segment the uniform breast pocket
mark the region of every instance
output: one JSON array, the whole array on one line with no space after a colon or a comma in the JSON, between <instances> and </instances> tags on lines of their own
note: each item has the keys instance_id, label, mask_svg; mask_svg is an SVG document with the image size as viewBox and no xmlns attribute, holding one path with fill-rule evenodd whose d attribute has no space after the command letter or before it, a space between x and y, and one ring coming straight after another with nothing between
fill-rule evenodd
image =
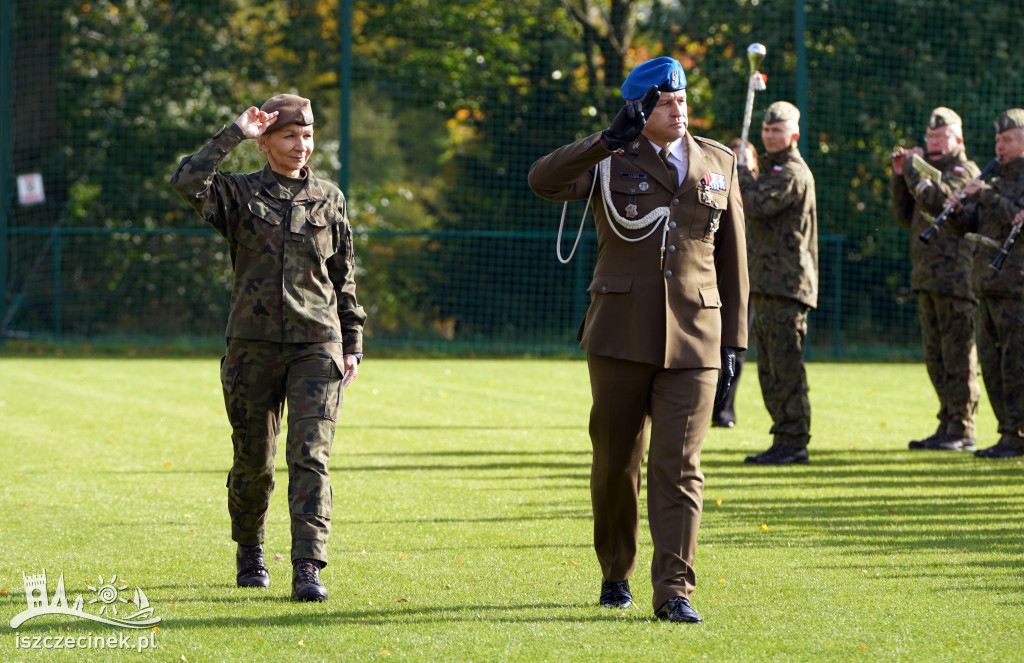
<instances>
[{"instance_id":1,"label":"uniform breast pocket","mask_svg":"<svg viewBox=\"0 0 1024 663\"><path fill-rule=\"evenodd\" d=\"M277 209L257 199L252 199L248 205L250 215L239 223L234 229L233 236L238 244L256 253L263 253L268 247L273 245L272 236L282 220L282 213Z\"/></svg>"},{"instance_id":2,"label":"uniform breast pocket","mask_svg":"<svg viewBox=\"0 0 1024 663\"><path fill-rule=\"evenodd\" d=\"M609 185L612 195L612 202L618 214L626 219L636 219L644 216L655 207L650 196L654 191L654 186L647 179L638 177L622 178L617 179L613 177Z\"/></svg>"},{"instance_id":3,"label":"uniform breast pocket","mask_svg":"<svg viewBox=\"0 0 1024 663\"><path fill-rule=\"evenodd\" d=\"M314 248L320 261L324 262L336 254L339 250L340 241L337 236L341 234L339 227L330 223L324 208L318 208L309 215L307 226L312 236Z\"/></svg>"},{"instance_id":4,"label":"uniform breast pocket","mask_svg":"<svg viewBox=\"0 0 1024 663\"><path fill-rule=\"evenodd\" d=\"M722 215L728 206L728 200L726 192L706 189L698 189L698 197L697 214L691 226L691 238L701 240L705 242L713 242L715 234L718 230Z\"/></svg>"}]
</instances>

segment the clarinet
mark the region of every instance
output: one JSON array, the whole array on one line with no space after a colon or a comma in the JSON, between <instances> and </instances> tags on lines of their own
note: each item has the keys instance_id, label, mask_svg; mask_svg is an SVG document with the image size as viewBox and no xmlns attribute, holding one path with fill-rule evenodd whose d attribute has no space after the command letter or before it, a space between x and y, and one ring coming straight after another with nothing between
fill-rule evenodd
<instances>
[{"instance_id":1,"label":"clarinet","mask_svg":"<svg viewBox=\"0 0 1024 663\"><path fill-rule=\"evenodd\" d=\"M1018 224L1013 226L1009 234L1000 249L999 253L989 266L994 270L999 271L1002 267L1010 249L1014 243L1018 235L1021 231L1022 224Z\"/></svg>"},{"instance_id":2,"label":"clarinet","mask_svg":"<svg viewBox=\"0 0 1024 663\"><path fill-rule=\"evenodd\" d=\"M967 197L965 193L961 192L956 202L946 206L940 214L930 226L918 236L923 243L928 243L956 207ZM990 174L999 163L999 159L997 157L987 164L975 180L982 180Z\"/></svg>"}]
</instances>

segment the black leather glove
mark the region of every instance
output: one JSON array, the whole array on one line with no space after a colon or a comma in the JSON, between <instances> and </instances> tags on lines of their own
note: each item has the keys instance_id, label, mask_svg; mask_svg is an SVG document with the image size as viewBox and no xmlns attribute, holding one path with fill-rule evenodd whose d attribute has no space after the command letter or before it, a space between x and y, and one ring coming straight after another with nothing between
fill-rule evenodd
<instances>
[{"instance_id":1,"label":"black leather glove","mask_svg":"<svg viewBox=\"0 0 1024 663\"><path fill-rule=\"evenodd\" d=\"M721 358L722 366L716 391L715 402L716 405L722 402L729 390L736 373L736 356L737 352L736 348L730 347L721 347Z\"/></svg>"},{"instance_id":2,"label":"black leather glove","mask_svg":"<svg viewBox=\"0 0 1024 663\"><path fill-rule=\"evenodd\" d=\"M645 127L646 121L655 107L660 96L657 86L653 85L647 89L642 99L632 101L624 105L613 119L609 127L602 134L609 147L613 150L617 150L627 143L637 138Z\"/></svg>"}]
</instances>

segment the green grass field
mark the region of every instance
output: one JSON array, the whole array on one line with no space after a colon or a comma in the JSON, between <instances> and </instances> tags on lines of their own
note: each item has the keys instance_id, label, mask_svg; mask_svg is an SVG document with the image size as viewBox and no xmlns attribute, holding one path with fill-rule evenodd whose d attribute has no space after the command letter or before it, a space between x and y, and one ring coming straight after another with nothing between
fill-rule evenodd
<instances>
[{"instance_id":1,"label":"green grass field","mask_svg":"<svg viewBox=\"0 0 1024 663\"><path fill-rule=\"evenodd\" d=\"M809 375L814 416L810 466L772 468L744 465L743 456L769 446L768 425L752 365L740 383L737 429L711 431L704 445L705 509L698 550L696 607L706 619L704 625L672 625L651 619L648 535L642 531L640 564L632 580L636 604L616 612L596 606L600 574L591 546L587 376L585 362L562 360L367 360L346 396L331 463L335 510L330 564L322 575L331 597L324 605L290 602L289 540L282 450L266 544L273 583L269 591L236 589L224 484L231 450L215 360L5 358L0 365L0 660L319 661L675 661L1004 661L1024 659L1024 567L1022 462L978 460L969 454L907 451L907 440L932 432L936 402L922 365L810 364ZM113 635L126 630L65 616L36 616L14 631L8 622L26 607L22 575L46 570L51 593L62 572L69 600L104 579L143 589L161 619L154 650L24 650L14 636ZM996 442L994 417L984 397L979 410L979 446Z\"/></svg>"}]
</instances>

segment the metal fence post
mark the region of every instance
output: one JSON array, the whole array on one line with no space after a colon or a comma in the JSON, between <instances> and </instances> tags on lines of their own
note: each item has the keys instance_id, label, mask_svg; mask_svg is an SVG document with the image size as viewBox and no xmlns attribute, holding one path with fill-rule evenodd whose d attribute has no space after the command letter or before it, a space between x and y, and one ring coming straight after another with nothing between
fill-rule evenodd
<instances>
[{"instance_id":1,"label":"metal fence post","mask_svg":"<svg viewBox=\"0 0 1024 663\"><path fill-rule=\"evenodd\" d=\"M801 114L801 135L808 135L805 131L807 112L807 79L806 28L806 17L804 0L795 0L794 19L794 44L796 60L796 105Z\"/></svg>"},{"instance_id":2,"label":"metal fence post","mask_svg":"<svg viewBox=\"0 0 1024 663\"><path fill-rule=\"evenodd\" d=\"M12 180L13 150L11 131L12 114L11 107L13 96L11 78L13 73L11 44L13 35L14 0L2 0L0 20L0 346L4 343L7 333L8 278L11 265L8 236L10 206L13 200L11 184Z\"/></svg>"},{"instance_id":3,"label":"metal fence post","mask_svg":"<svg viewBox=\"0 0 1024 663\"><path fill-rule=\"evenodd\" d=\"M352 71L351 59L352 47L352 34L353 0L342 0L339 9L340 14L339 27L340 49L339 77L340 95L339 120L339 151L338 155L340 165L337 178L339 187L348 196L349 172L350 136L351 123L350 119Z\"/></svg>"}]
</instances>

